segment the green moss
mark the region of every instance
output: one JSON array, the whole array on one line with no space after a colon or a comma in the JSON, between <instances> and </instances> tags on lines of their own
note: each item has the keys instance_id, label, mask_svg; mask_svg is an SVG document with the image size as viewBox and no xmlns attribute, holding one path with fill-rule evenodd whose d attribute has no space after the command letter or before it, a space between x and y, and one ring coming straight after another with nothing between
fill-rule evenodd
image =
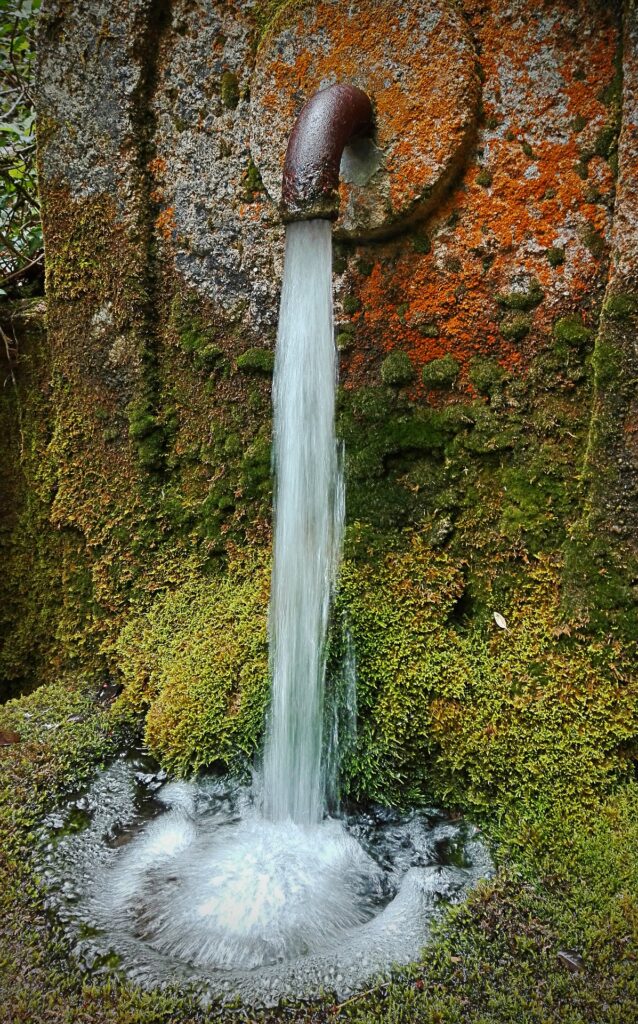
<instances>
[{"instance_id":1,"label":"green moss","mask_svg":"<svg viewBox=\"0 0 638 1024\"><path fill-rule=\"evenodd\" d=\"M582 231L581 236L582 242L596 259L600 259L605 254L607 249L607 245L603 235L597 230L593 224L588 224L586 228Z\"/></svg>"},{"instance_id":2,"label":"green moss","mask_svg":"<svg viewBox=\"0 0 638 1024\"><path fill-rule=\"evenodd\" d=\"M523 314L511 317L499 323L499 330L501 334L505 339L513 341L520 341L528 334L531 328L531 321L530 317Z\"/></svg>"},{"instance_id":3,"label":"green moss","mask_svg":"<svg viewBox=\"0 0 638 1024\"><path fill-rule=\"evenodd\" d=\"M504 495L500 527L504 534L514 540L523 540L528 550L535 554L543 550L560 547L564 539L566 520L569 514L569 502L560 455L553 444L548 444L545 449L541 448L524 466L512 466L504 470L501 477Z\"/></svg>"},{"instance_id":4,"label":"green moss","mask_svg":"<svg viewBox=\"0 0 638 1024\"><path fill-rule=\"evenodd\" d=\"M432 248L431 240L428 234L424 232L414 236L412 240L412 246L415 252L425 254L430 253Z\"/></svg>"},{"instance_id":5,"label":"green moss","mask_svg":"<svg viewBox=\"0 0 638 1024\"><path fill-rule=\"evenodd\" d=\"M371 259L359 258L356 264L358 272L363 276L367 277L371 275L375 265L374 260Z\"/></svg>"},{"instance_id":6,"label":"green moss","mask_svg":"<svg viewBox=\"0 0 638 1024\"><path fill-rule=\"evenodd\" d=\"M496 296L496 300L499 305L509 310L528 311L534 308L540 304L544 298L544 294L537 280L533 280L527 289L523 290L512 291L507 293L500 293Z\"/></svg>"},{"instance_id":7,"label":"green moss","mask_svg":"<svg viewBox=\"0 0 638 1024\"><path fill-rule=\"evenodd\" d=\"M140 402L133 403L128 407L129 427L129 435L134 442L139 462L142 467L149 470L159 470L163 468L166 449L166 436L164 428L158 417L149 407L143 398Z\"/></svg>"},{"instance_id":8,"label":"green moss","mask_svg":"<svg viewBox=\"0 0 638 1024\"><path fill-rule=\"evenodd\" d=\"M520 578L517 592L493 610L505 615L508 631L497 630L491 618L460 633L446 620L465 588L460 566L443 553L430 551L415 535L410 537L404 549L372 563L345 563L338 600L354 641L359 682L360 736L349 766L351 793L396 801L423 797L471 806L475 812L512 811L524 805L541 824L548 799L569 806L594 800L624 766L624 747L638 732L637 682L628 683L626 654L622 644L593 643L556 632L560 620L555 566L541 559Z\"/></svg>"},{"instance_id":9,"label":"green moss","mask_svg":"<svg viewBox=\"0 0 638 1024\"><path fill-rule=\"evenodd\" d=\"M342 247L339 246L338 242L334 242L333 246L332 267L334 274L339 275L343 274L346 270L348 265L346 250Z\"/></svg>"},{"instance_id":10,"label":"green moss","mask_svg":"<svg viewBox=\"0 0 638 1024\"><path fill-rule=\"evenodd\" d=\"M436 323L432 322L428 322L419 325L417 329L419 334L424 337L435 338L439 336L440 330Z\"/></svg>"},{"instance_id":11,"label":"green moss","mask_svg":"<svg viewBox=\"0 0 638 1024\"><path fill-rule=\"evenodd\" d=\"M341 330L336 337L336 344L337 348L341 353L352 349L355 343L355 336L353 332Z\"/></svg>"},{"instance_id":12,"label":"green moss","mask_svg":"<svg viewBox=\"0 0 638 1024\"><path fill-rule=\"evenodd\" d=\"M399 350L395 350L387 356L381 364L380 373L382 381L387 385L394 386L402 386L408 384L414 380L415 372L411 362L407 353Z\"/></svg>"},{"instance_id":13,"label":"green moss","mask_svg":"<svg viewBox=\"0 0 638 1024\"><path fill-rule=\"evenodd\" d=\"M592 331L583 324L579 316L569 316L561 318L554 323L553 330L554 338L560 343L564 343L574 348L579 348L587 346L592 337Z\"/></svg>"},{"instance_id":14,"label":"green moss","mask_svg":"<svg viewBox=\"0 0 638 1024\"><path fill-rule=\"evenodd\" d=\"M264 191L264 187L260 172L251 157L242 176L242 186L241 195L245 203L254 202L260 198Z\"/></svg>"},{"instance_id":15,"label":"green moss","mask_svg":"<svg viewBox=\"0 0 638 1024\"><path fill-rule=\"evenodd\" d=\"M231 110L235 110L240 100L239 85L237 75L227 69L222 74L220 84L220 93L223 106Z\"/></svg>"},{"instance_id":16,"label":"green moss","mask_svg":"<svg viewBox=\"0 0 638 1024\"><path fill-rule=\"evenodd\" d=\"M588 122L587 118L582 115L583 114L578 114L571 123L571 127L574 132L578 134L585 128Z\"/></svg>"},{"instance_id":17,"label":"green moss","mask_svg":"<svg viewBox=\"0 0 638 1024\"><path fill-rule=\"evenodd\" d=\"M350 409L355 417L368 424L377 422L381 423L387 419L393 411L393 402L385 388L362 387L348 395Z\"/></svg>"},{"instance_id":18,"label":"green moss","mask_svg":"<svg viewBox=\"0 0 638 1024\"><path fill-rule=\"evenodd\" d=\"M179 339L182 349L192 357L193 365L198 369L210 371L219 361L223 355L221 348L211 339L211 332L202 327L201 322L197 318L182 327L179 333Z\"/></svg>"},{"instance_id":19,"label":"green moss","mask_svg":"<svg viewBox=\"0 0 638 1024\"><path fill-rule=\"evenodd\" d=\"M496 360L484 357L475 357L470 361L468 374L470 381L478 392L492 396L502 385L508 374Z\"/></svg>"},{"instance_id":20,"label":"green moss","mask_svg":"<svg viewBox=\"0 0 638 1024\"><path fill-rule=\"evenodd\" d=\"M274 353L268 349L251 348L246 351L237 357L237 368L247 373L268 374L272 374L274 366Z\"/></svg>"},{"instance_id":21,"label":"green moss","mask_svg":"<svg viewBox=\"0 0 638 1024\"><path fill-rule=\"evenodd\" d=\"M565 263L565 249L558 247L551 247L546 250L545 254L548 261L552 267L557 267Z\"/></svg>"},{"instance_id":22,"label":"green moss","mask_svg":"<svg viewBox=\"0 0 638 1024\"><path fill-rule=\"evenodd\" d=\"M360 298L354 295L346 295L343 300L343 310L348 315L353 315L360 311L362 307L362 304Z\"/></svg>"},{"instance_id":23,"label":"green moss","mask_svg":"<svg viewBox=\"0 0 638 1024\"><path fill-rule=\"evenodd\" d=\"M422 375L423 383L429 387L441 388L450 387L458 377L459 369L459 364L449 353L441 358L434 359L425 364L422 370Z\"/></svg>"},{"instance_id":24,"label":"green moss","mask_svg":"<svg viewBox=\"0 0 638 1024\"><path fill-rule=\"evenodd\" d=\"M244 501L259 497L270 499L272 482L271 477L271 441L269 429L262 427L252 442L245 450L240 467L239 480Z\"/></svg>"},{"instance_id":25,"label":"green moss","mask_svg":"<svg viewBox=\"0 0 638 1024\"><path fill-rule=\"evenodd\" d=\"M599 336L593 353L592 362L596 378L597 387L602 388L621 383L620 379L624 362L624 354L622 348L611 338Z\"/></svg>"},{"instance_id":26,"label":"green moss","mask_svg":"<svg viewBox=\"0 0 638 1024\"><path fill-rule=\"evenodd\" d=\"M528 158L533 159L534 153L531 144L524 139L521 143L521 148L523 152Z\"/></svg>"},{"instance_id":27,"label":"green moss","mask_svg":"<svg viewBox=\"0 0 638 1024\"><path fill-rule=\"evenodd\" d=\"M478 173L476 177L476 181L478 185L482 187L487 188L491 187L493 181L493 177L491 172L486 168L482 168Z\"/></svg>"},{"instance_id":28,"label":"green moss","mask_svg":"<svg viewBox=\"0 0 638 1024\"><path fill-rule=\"evenodd\" d=\"M638 297L632 294L616 293L606 298L603 307L603 312L605 316L612 320L619 321L628 320L634 317L638 312Z\"/></svg>"},{"instance_id":29,"label":"green moss","mask_svg":"<svg viewBox=\"0 0 638 1024\"><path fill-rule=\"evenodd\" d=\"M260 553L232 563L224 576L196 578L171 593L158 597L147 614L129 621L115 647L125 687L118 706L137 711L147 708L145 737L150 749L173 771L184 774L220 763L233 764L240 755L249 756L255 748L261 730L267 692L267 648L266 625L269 578L268 561Z\"/></svg>"}]
</instances>

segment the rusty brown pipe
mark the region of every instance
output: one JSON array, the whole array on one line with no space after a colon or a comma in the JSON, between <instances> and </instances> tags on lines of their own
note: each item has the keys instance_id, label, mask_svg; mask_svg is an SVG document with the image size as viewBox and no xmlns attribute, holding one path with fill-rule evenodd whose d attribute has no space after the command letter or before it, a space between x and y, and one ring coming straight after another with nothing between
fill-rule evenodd
<instances>
[{"instance_id":1,"label":"rusty brown pipe","mask_svg":"<svg viewBox=\"0 0 638 1024\"><path fill-rule=\"evenodd\" d=\"M283 221L318 219L337 219L339 205L339 168L344 147L353 139L372 134L374 127L374 115L370 99L360 88L346 84L335 84L316 93L305 103L292 130L286 152L283 175L281 211Z\"/></svg>"}]
</instances>

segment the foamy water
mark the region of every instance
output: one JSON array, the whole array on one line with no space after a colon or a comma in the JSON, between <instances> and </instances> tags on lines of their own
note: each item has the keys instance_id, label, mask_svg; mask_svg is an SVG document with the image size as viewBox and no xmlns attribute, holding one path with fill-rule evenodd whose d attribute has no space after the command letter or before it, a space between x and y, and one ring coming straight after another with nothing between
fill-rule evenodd
<instances>
[{"instance_id":1,"label":"foamy water","mask_svg":"<svg viewBox=\"0 0 638 1024\"><path fill-rule=\"evenodd\" d=\"M461 899L476 879L490 872L490 861L475 829L430 810L401 815L382 809L308 825L263 820L253 790L226 779L166 782L123 759L102 773L85 795L48 819L42 871L50 891L49 903L66 927L78 959L90 970L117 970L146 987L192 982L205 999L239 997L251 1004L273 1004L282 998L310 998L326 990L344 997L388 971L393 964L405 964L416 958L429 938L432 920L446 903ZM80 809L85 828L67 835L68 823L76 820Z\"/></svg>"}]
</instances>

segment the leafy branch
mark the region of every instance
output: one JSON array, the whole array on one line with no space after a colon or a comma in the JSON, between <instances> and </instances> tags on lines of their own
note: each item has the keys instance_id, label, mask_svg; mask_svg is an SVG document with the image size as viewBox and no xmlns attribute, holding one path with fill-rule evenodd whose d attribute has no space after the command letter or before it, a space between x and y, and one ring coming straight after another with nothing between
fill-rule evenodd
<instances>
[{"instance_id":1,"label":"leafy branch","mask_svg":"<svg viewBox=\"0 0 638 1024\"><path fill-rule=\"evenodd\" d=\"M42 231L37 186L35 122L33 87L35 58L34 27L41 0L0 0L0 297L28 295L41 288L43 273Z\"/></svg>"}]
</instances>

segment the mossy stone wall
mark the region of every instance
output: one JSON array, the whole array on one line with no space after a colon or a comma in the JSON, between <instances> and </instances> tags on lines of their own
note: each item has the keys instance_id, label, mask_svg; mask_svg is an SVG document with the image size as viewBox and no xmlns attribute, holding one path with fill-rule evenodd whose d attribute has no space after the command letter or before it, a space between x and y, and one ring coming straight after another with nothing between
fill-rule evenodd
<instances>
[{"instance_id":1,"label":"mossy stone wall","mask_svg":"<svg viewBox=\"0 0 638 1024\"><path fill-rule=\"evenodd\" d=\"M66 668L85 669L96 679L128 683L141 708L162 696L133 686L132 622L151 638L173 600L218 620L208 597L230 585L228 568L248 549L266 552L271 539L270 389L284 233L250 152L250 85L257 49L271 16L286 4L124 2L114 20L108 0L69 5L50 0L41 16L38 90L40 171L47 256L47 334L24 342L3 402L14 440L5 473L13 482L2 534L10 571L4 576L4 686L32 686ZM370 563L383 579L385 557L410 553L413 536L427 551L413 565L425 577L445 560L454 583L433 588L432 628L480 646L499 633L492 614L510 614L538 559L554 565L557 628L628 633L635 599L628 545L637 505L633 487L602 484L608 469L621 482L629 457L619 440L632 436L630 344L634 287L627 267L635 224L630 215L635 14L616 5L558 3L551 10L520 0L514 12L500 0L462 6L482 91L473 147L456 181L427 219L389 242L335 243L336 336L341 355L338 429L345 444L347 507L346 565ZM431 754L431 692L420 667L414 699L425 704L418 737L393 739L382 790L395 793L392 771L417 790ZM399 714L399 705L378 703L379 674L368 683L362 667L362 697L371 751L383 748L383 715ZM184 759L170 755L182 769L216 760L204 741ZM168 680L168 652L151 644L153 678ZM252 748L258 734L256 709L243 732L233 740L238 750ZM147 726L162 750L159 704ZM614 571L599 572L609 543ZM364 793L362 762L350 773ZM254 710L266 684L255 676ZM30 456L19 433L33 440Z\"/></svg>"}]
</instances>

